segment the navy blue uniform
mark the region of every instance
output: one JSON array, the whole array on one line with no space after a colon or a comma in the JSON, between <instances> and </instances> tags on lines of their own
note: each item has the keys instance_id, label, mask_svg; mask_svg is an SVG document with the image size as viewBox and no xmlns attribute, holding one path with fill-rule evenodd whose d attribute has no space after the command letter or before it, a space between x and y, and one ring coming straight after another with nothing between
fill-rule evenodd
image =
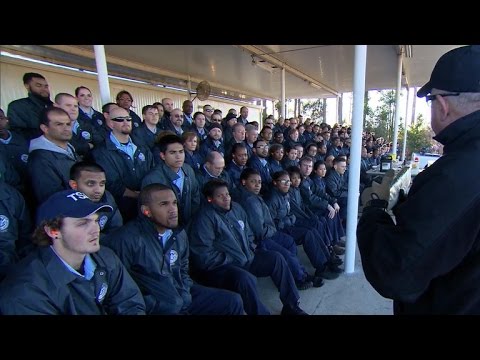
<instances>
[{"instance_id":1,"label":"navy blue uniform","mask_svg":"<svg viewBox=\"0 0 480 360\"><path fill-rule=\"evenodd\" d=\"M0 285L0 313L8 315L103 315L109 314L116 315L140 315L145 314L145 304L139 289L115 254L109 248L102 248L96 253L91 255L96 267L93 277L89 280L71 272L49 246L36 249L18 264Z\"/></svg>"},{"instance_id":2,"label":"navy blue uniform","mask_svg":"<svg viewBox=\"0 0 480 360\"><path fill-rule=\"evenodd\" d=\"M178 314L182 313L197 314L243 314L242 302L238 295L230 292L214 289L208 289L194 284L189 275L189 251L187 237L185 231L173 232L164 245L153 223L142 214L107 237L106 244L115 251L141 289L145 300L148 314Z\"/></svg>"}]
</instances>

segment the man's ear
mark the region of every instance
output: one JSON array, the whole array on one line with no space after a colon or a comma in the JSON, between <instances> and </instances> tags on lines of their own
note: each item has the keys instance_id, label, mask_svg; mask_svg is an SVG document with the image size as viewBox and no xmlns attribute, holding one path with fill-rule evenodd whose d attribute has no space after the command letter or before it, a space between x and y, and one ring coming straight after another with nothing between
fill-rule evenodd
<instances>
[{"instance_id":1,"label":"man's ear","mask_svg":"<svg viewBox=\"0 0 480 360\"><path fill-rule=\"evenodd\" d=\"M76 181L74 180L69 180L69 184L72 189L74 190L78 190L78 185Z\"/></svg>"},{"instance_id":2,"label":"man's ear","mask_svg":"<svg viewBox=\"0 0 480 360\"><path fill-rule=\"evenodd\" d=\"M44 228L45 233L51 238L54 239L54 238L58 238L58 236L60 232L58 229L55 229L49 226L45 225Z\"/></svg>"},{"instance_id":3,"label":"man's ear","mask_svg":"<svg viewBox=\"0 0 480 360\"><path fill-rule=\"evenodd\" d=\"M159 154L161 159L164 161L165 161L165 153L164 152L160 152Z\"/></svg>"}]
</instances>

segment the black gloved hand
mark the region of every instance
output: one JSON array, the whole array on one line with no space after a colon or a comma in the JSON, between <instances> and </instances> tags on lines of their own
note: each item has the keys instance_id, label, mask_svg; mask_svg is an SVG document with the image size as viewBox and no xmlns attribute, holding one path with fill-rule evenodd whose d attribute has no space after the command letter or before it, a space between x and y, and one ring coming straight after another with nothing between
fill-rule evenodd
<instances>
[{"instance_id":1,"label":"black gloved hand","mask_svg":"<svg viewBox=\"0 0 480 360\"><path fill-rule=\"evenodd\" d=\"M371 200L370 200L366 203L366 207L371 207L380 208L384 210L386 210L387 209L389 204L387 200L380 199L376 193L372 193L371 196Z\"/></svg>"}]
</instances>

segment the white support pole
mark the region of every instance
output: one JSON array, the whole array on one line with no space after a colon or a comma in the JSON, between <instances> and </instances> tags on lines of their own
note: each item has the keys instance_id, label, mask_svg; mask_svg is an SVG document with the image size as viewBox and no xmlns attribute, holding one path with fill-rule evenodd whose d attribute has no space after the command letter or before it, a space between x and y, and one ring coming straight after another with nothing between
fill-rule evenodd
<instances>
[{"instance_id":1,"label":"white support pole","mask_svg":"<svg viewBox=\"0 0 480 360\"><path fill-rule=\"evenodd\" d=\"M396 95L395 112L394 129L393 140L393 144L391 152L396 156L397 152L398 135L398 131L400 114L400 94L401 88L402 70L403 50L398 56L398 63L397 82Z\"/></svg>"},{"instance_id":2,"label":"white support pole","mask_svg":"<svg viewBox=\"0 0 480 360\"><path fill-rule=\"evenodd\" d=\"M286 117L286 110L285 112L286 107L285 90L285 68L282 68L281 75L281 115L284 120Z\"/></svg>"},{"instance_id":3,"label":"white support pole","mask_svg":"<svg viewBox=\"0 0 480 360\"><path fill-rule=\"evenodd\" d=\"M415 115L416 111L416 103L417 95L416 97L417 89L415 86L413 89L413 97L412 112L410 125L412 125L414 124L416 119Z\"/></svg>"},{"instance_id":4,"label":"white support pole","mask_svg":"<svg viewBox=\"0 0 480 360\"><path fill-rule=\"evenodd\" d=\"M103 105L112 101L111 98L109 85L107 65L104 47L103 45L94 45L94 49L98 80L99 84L100 94Z\"/></svg>"},{"instance_id":5,"label":"white support pole","mask_svg":"<svg viewBox=\"0 0 480 360\"><path fill-rule=\"evenodd\" d=\"M407 124L408 114L409 101L410 93L410 88L407 87L407 91L406 108L405 113L404 130L403 145L401 161L402 160L404 163L406 159L406 149L408 128Z\"/></svg>"},{"instance_id":6,"label":"white support pole","mask_svg":"<svg viewBox=\"0 0 480 360\"><path fill-rule=\"evenodd\" d=\"M336 121L338 124L343 125L343 93L341 93L340 96L337 97L337 121Z\"/></svg>"},{"instance_id":7,"label":"white support pole","mask_svg":"<svg viewBox=\"0 0 480 360\"><path fill-rule=\"evenodd\" d=\"M188 86L187 91L188 89L189 99L191 102L192 98L192 88L191 79L190 75L188 75L187 86Z\"/></svg>"},{"instance_id":8,"label":"white support pole","mask_svg":"<svg viewBox=\"0 0 480 360\"><path fill-rule=\"evenodd\" d=\"M353 92L353 109L352 130L351 134L352 142L350 156L348 192L347 213L347 225L345 263L345 273L353 273L355 269L356 231L357 225L359 193L361 152L363 124L365 81L367 50L367 45L355 45L354 71Z\"/></svg>"}]
</instances>

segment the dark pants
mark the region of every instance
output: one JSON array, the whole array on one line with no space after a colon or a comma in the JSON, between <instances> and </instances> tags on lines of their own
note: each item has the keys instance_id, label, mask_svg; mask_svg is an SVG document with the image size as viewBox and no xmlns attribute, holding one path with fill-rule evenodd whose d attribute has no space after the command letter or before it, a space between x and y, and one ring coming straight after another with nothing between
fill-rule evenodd
<instances>
[{"instance_id":1,"label":"dark pants","mask_svg":"<svg viewBox=\"0 0 480 360\"><path fill-rule=\"evenodd\" d=\"M188 313L192 315L243 315L244 313L243 302L241 296L237 293L226 290L207 287L195 284L189 289L192 296L192 302L188 309Z\"/></svg>"},{"instance_id":2,"label":"dark pants","mask_svg":"<svg viewBox=\"0 0 480 360\"><path fill-rule=\"evenodd\" d=\"M330 257L328 249L323 240L321 234L315 229L304 226L296 225L284 228L282 231L284 231L293 237L295 241L298 245L303 245L305 252L311 263L315 269L322 269L329 259Z\"/></svg>"},{"instance_id":3,"label":"dark pants","mask_svg":"<svg viewBox=\"0 0 480 360\"><path fill-rule=\"evenodd\" d=\"M280 299L285 306L287 304L292 306L298 303L299 295L292 275L285 260L282 255L274 251L259 249L255 252L254 258L251 263L241 267L237 265L229 264L210 271L203 271L200 276L205 285L222 288L237 292L241 295L243 301L245 312L249 315L269 315L270 313L263 303L260 300L257 288L257 283L256 276L261 277L265 277L270 276L280 293Z\"/></svg>"},{"instance_id":4,"label":"dark pants","mask_svg":"<svg viewBox=\"0 0 480 360\"><path fill-rule=\"evenodd\" d=\"M262 240L261 245L263 249L276 251L283 255L295 280L300 281L304 280L307 274L306 270L301 264L297 255L297 245L294 240L291 236L285 233L280 232L276 232L274 236Z\"/></svg>"}]
</instances>

